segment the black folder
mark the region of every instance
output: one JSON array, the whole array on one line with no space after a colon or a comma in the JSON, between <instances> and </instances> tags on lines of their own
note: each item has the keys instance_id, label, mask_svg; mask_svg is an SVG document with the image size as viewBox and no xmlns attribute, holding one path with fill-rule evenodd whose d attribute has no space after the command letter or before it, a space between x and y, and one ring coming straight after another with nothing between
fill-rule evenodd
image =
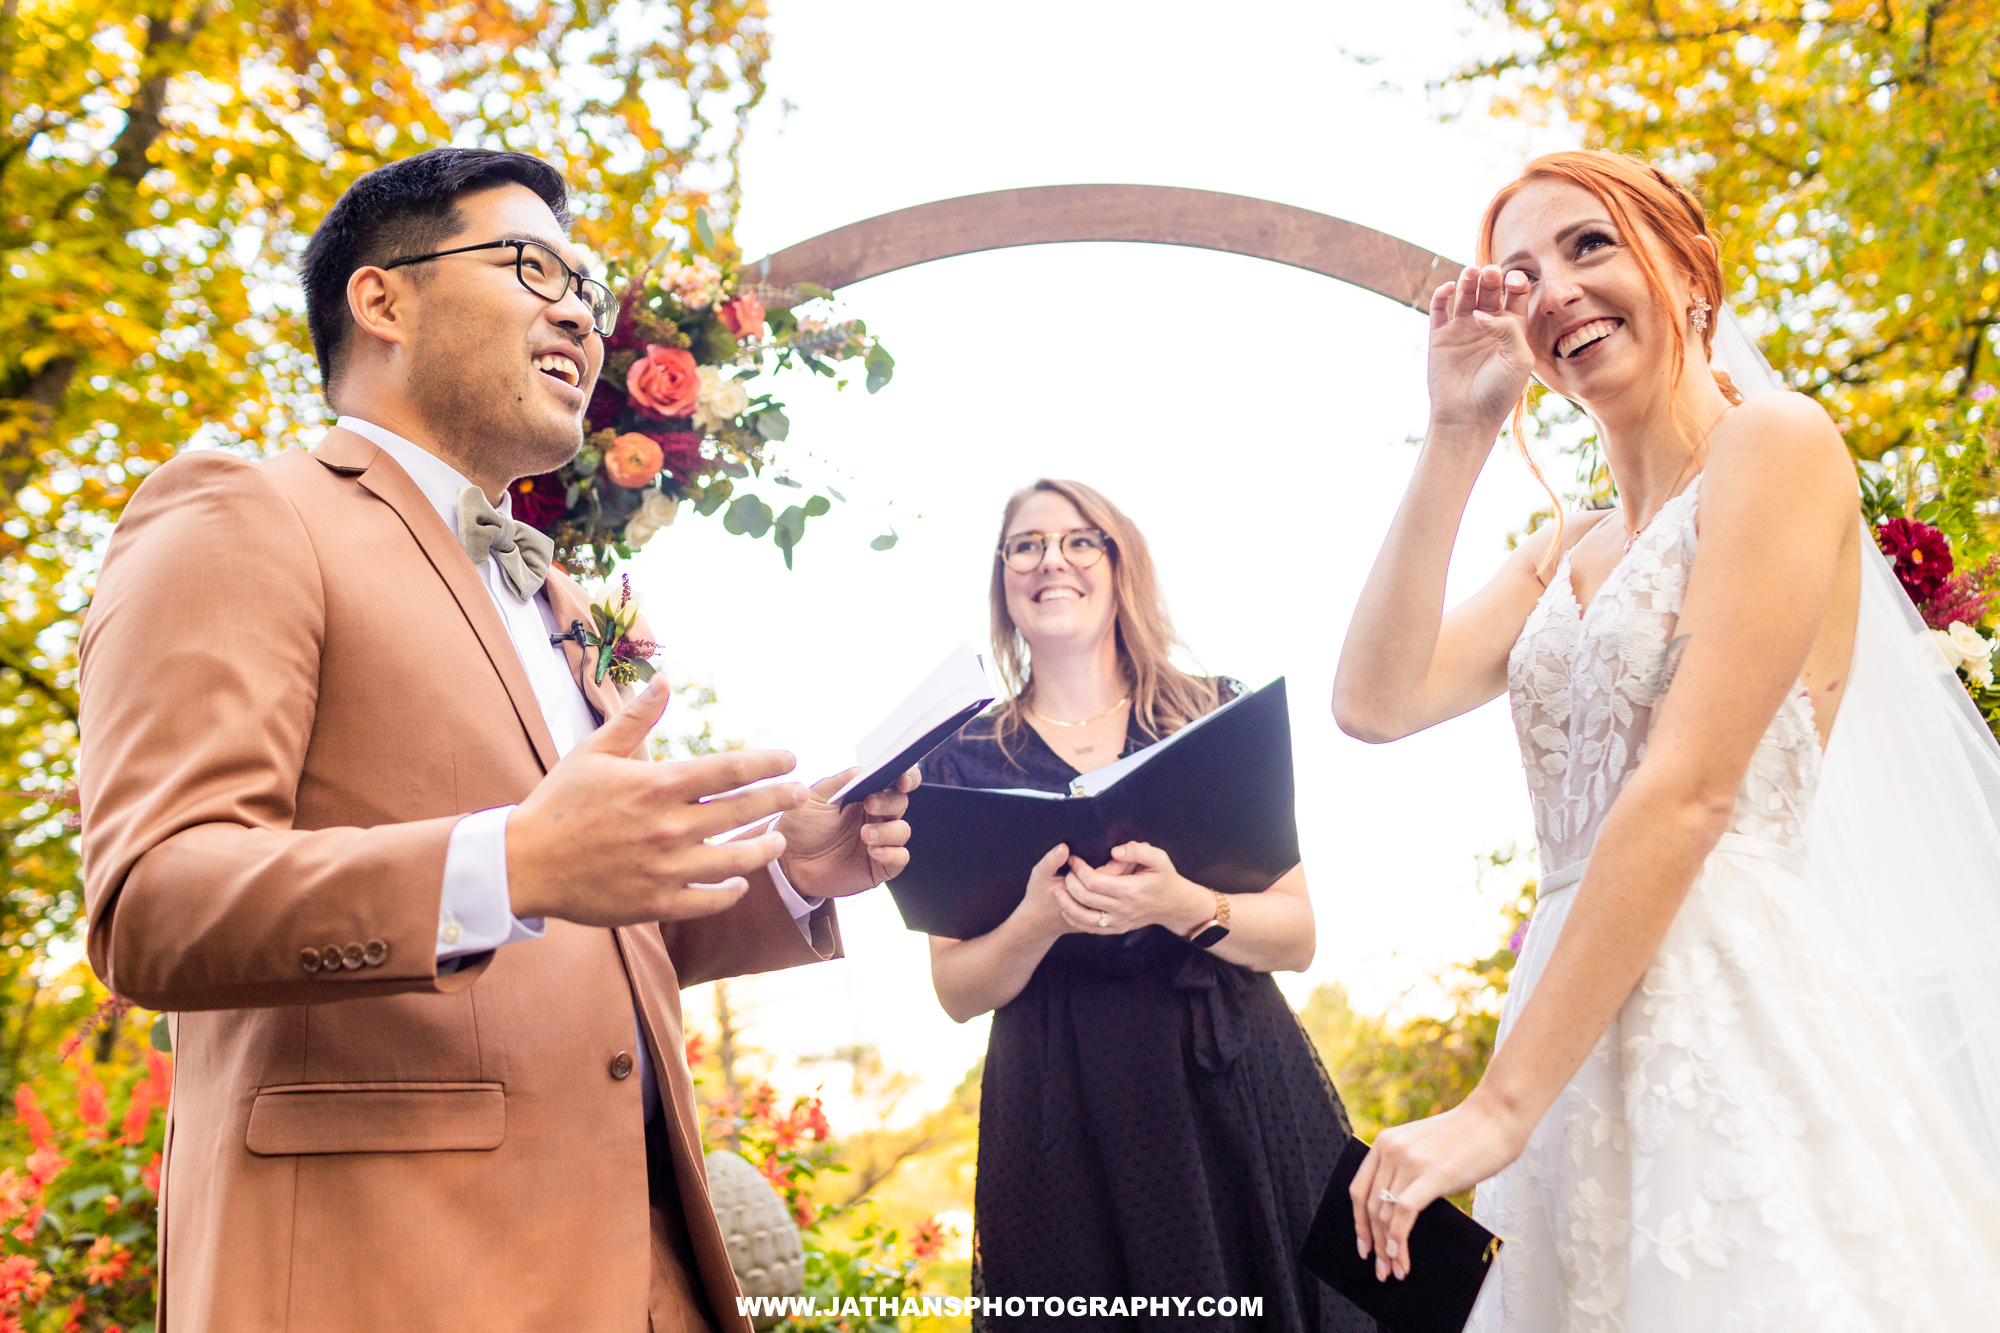
<instances>
[{"instance_id":1,"label":"black folder","mask_svg":"<svg viewBox=\"0 0 2000 1333\"><path fill-rule=\"evenodd\" d=\"M1358 1137L1348 1140L1300 1253L1300 1264L1377 1321L1383 1333L1462 1333L1502 1241L1447 1200L1437 1199L1418 1214L1408 1238L1410 1270L1406 1279L1377 1280L1374 1258L1362 1259L1358 1253L1352 1202L1348 1192L1369 1148Z\"/></svg>"},{"instance_id":2,"label":"black folder","mask_svg":"<svg viewBox=\"0 0 2000 1333\"><path fill-rule=\"evenodd\" d=\"M1146 841L1167 851L1182 876L1225 893L1261 892L1299 863L1286 683L1281 678L1255 692L1240 696L1144 750L1078 779L1070 795L923 784L910 796L910 864L888 887L909 930L958 939L980 936L1000 925L1021 901L1032 867L1058 843L1094 866L1107 863L1111 848L1129 841Z\"/></svg>"}]
</instances>

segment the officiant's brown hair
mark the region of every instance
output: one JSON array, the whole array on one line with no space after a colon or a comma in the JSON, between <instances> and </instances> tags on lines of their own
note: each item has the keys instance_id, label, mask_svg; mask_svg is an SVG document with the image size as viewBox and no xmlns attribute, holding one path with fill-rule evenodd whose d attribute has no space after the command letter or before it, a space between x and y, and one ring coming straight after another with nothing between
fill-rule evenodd
<instances>
[{"instance_id":1,"label":"officiant's brown hair","mask_svg":"<svg viewBox=\"0 0 2000 1333\"><path fill-rule=\"evenodd\" d=\"M1004 510L996 547L1005 540L1019 507L1039 491L1060 495L1073 504L1088 524L1108 535L1115 609L1114 633L1119 661L1131 694L1133 716L1146 735L1157 740L1216 708L1219 699L1216 682L1182 672L1170 661L1173 649L1182 646L1169 617L1146 541L1133 521L1098 490L1077 481L1042 478L1011 496ZM995 735L1005 753L1009 738L1026 723L1023 715L1032 684L1032 664L1027 644L1007 609L1004 564L996 554L990 588L992 637L995 659L1010 697L998 714Z\"/></svg>"}]
</instances>

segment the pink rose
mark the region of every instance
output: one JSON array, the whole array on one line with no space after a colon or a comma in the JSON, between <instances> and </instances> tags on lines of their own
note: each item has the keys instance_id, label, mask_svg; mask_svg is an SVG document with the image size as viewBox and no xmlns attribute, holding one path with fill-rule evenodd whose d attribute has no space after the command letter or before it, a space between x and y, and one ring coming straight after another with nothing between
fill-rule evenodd
<instances>
[{"instance_id":1,"label":"pink rose","mask_svg":"<svg viewBox=\"0 0 2000 1333\"><path fill-rule=\"evenodd\" d=\"M644 415L660 419L689 416L695 408L699 392L697 365L691 353L684 349L649 344L643 357L632 364L627 376L627 391L633 407Z\"/></svg>"},{"instance_id":2,"label":"pink rose","mask_svg":"<svg viewBox=\"0 0 2000 1333\"><path fill-rule=\"evenodd\" d=\"M639 488L652 481L664 467L664 454L660 444L645 434L629 432L617 437L603 455L603 469L615 484L627 488Z\"/></svg>"},{"instance_id":3,"label":"pink rose","mask_svg":"<svg viewBox=\"0 0 2000 1333\"><path fill-rule=\"evenodd\" d=\"M717 308L716 316L735 337L742 339L761 333L766 321L766 311L760 300L754 295L746 293L738 296Z\"/></svg>"}]
</instances>

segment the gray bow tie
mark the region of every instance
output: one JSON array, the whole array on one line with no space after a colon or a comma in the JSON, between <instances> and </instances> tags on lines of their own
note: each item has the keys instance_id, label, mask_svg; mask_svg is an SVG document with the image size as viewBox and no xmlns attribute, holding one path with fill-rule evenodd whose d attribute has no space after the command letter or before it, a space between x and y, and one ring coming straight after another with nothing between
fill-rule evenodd
<instances>
[{"instance_id":1,"label":"gray bow tie","mask_svg":"<svg viewBox=\"0 0 2000 1333\"><path fill-rule=\"evenodd\" d=\"M474 566L484 563L490 555L496 562L504 584L518 601L528 602L543 585L555 550L551 539L526 523L502 517L477 486L466 486L457 496L459 539Z\"/></svg>"}]
</instances>

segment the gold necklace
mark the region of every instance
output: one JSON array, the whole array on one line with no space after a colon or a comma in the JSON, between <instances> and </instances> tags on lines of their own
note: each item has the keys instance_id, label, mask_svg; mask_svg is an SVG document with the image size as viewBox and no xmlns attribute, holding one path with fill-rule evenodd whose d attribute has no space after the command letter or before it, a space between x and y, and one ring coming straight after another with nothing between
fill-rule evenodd
<instances>
[{"instance_id":1,"label":"gold necklace","mask_svg":"<svg viewBox=\"0 0 2000 1333\"><path fill-rule=\"evenodd\" d=\"M1063 727L1078 727L1085 726L1110 716L1129 702L1129 694L1102 712L1089 718L1076 721L1055 719L1042 714L1030 704L1027 709L1037 718L1052 725Z\"/></svg>"},{"instance_id":2,"label":"gold necklace","mask_svg":"<svg viewBox=\"0 0 2000 1333\"><path fill-rule=\"evenodd\" d=\"M1103 712L1090 718L1079 721L1072 721L1050 718L1028 705L1028 710L1034 717L1055 727L1070 728L1086 726L1109 717L1129 703L1129 694ZM1098 746L1097 742L1087 745L1078 745L1065 738L1060 738L1065 746L1079 756L1092 754Z\"/></svg>"}]
</instances>

